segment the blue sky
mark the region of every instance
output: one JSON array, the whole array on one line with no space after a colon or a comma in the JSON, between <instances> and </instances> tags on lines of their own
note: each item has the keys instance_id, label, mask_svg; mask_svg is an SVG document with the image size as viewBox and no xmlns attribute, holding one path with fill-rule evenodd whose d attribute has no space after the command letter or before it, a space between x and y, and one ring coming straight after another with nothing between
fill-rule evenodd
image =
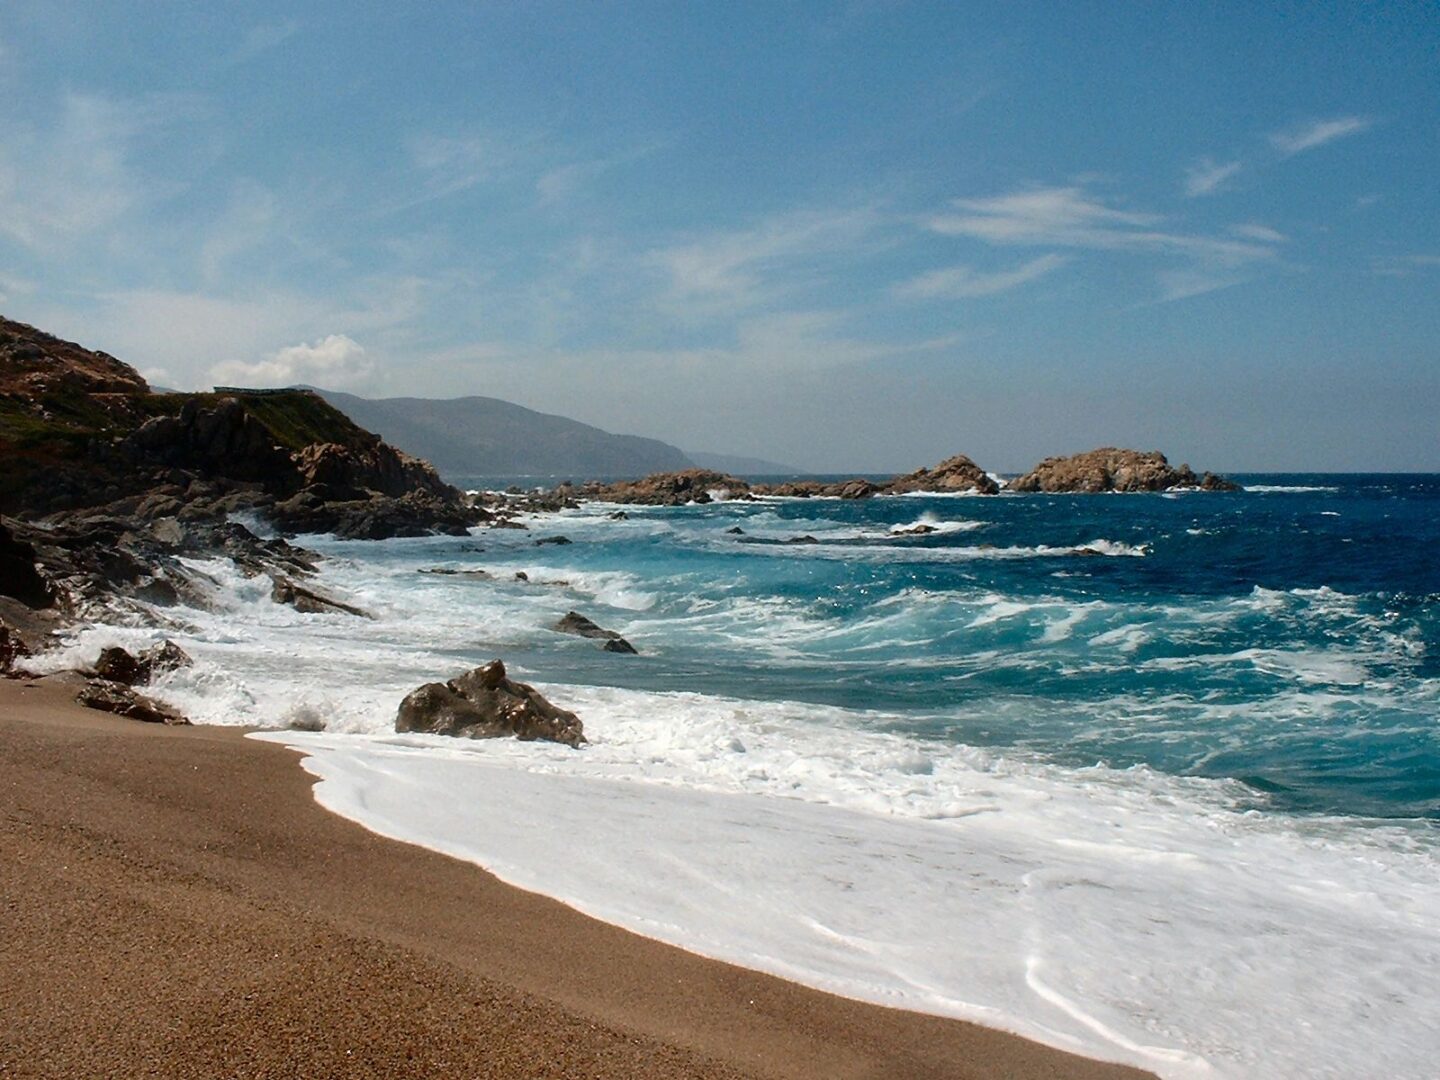
<instances>
[{"instance_id":1,"label":"blue sky","mask_svg":"<svg viewBox=\"0 0 1440 1080\"><path fill-rule=\"evenodd\" d=\"M823 471L908 469L962 451L995 470L1023 469L1042 456L1111 443L1161 449L1198 467L1234 470L1440 468L1440 15L1433 4L508 3L195 5L10 0L0 11L0 311L123 357L166 386L309 382L373 396L485 394L693 449L756 454Z\"/></svg>"}]
</instances>

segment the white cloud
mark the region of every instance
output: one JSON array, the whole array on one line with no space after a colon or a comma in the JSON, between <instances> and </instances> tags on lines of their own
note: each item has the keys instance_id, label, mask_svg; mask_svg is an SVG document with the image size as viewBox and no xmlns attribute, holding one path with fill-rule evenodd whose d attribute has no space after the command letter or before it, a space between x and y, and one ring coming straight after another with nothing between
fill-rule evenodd
<instances>
[{"instance_id":1,"label":"white cloud","mask_svg":"<svg viewBox=\"0 0 1440 1080\"><path fill-rule=\"evenodd\" d=\"M1285 157L1324 145L1341 138L1361 132L1372 126L1373 121L1367 117L1352 115L1306 122L1286 131L1272 133L1269 137L1270 144Z\"/></svg>"},{"instance_id":2,"label":"white cloud","mask_svg":"<svg viewBox=\"0 0 1440 1080\"><path fill-rule=\"evenodd\" d=\"M1237 161L1218 163L1207 157L1187 169L1184 182L1184 191L1187 197L1196 197L1212 194L1242 170L1242 162Z\"/></svg>"},{"instance_id":3,"label":"white cloud","mask_svg":"<svg viewBox=\"0 0 1440 1080\"><path fill-rule=\"evenodd\" d=\"M1027 262L1012 270L989 273L977 271L967 266L959 266L934 270L902 283L894 289L895 295L910 298L971 298L998 294L1021 286L1048 274L1070 261L1062 255L1047 254Z\"/></svg>"},{"instance_id":4,"label":"white cloud","mask_svg":"<svg viewBox=\"0 0 1440 1080\"><path fill-rule=\"evenodd\" d=\"M217 383L255 386L285 386L300 383L317 383L327 388L343 387L363 380L369 376L371 369L363 347L346 335L331 334L311 344L303 343L286 347L255 363L231 362L218 364L211 370Z\"/></svg>"}]
</instances>

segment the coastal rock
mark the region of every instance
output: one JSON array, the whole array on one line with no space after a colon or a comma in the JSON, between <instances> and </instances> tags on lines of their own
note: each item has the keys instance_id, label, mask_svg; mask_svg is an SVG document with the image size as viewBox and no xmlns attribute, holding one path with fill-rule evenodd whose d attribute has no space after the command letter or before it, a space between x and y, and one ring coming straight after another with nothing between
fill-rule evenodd
<instances>
[{"instance_id":1,"label":"coastal rock","mask_svg":"<svg viewBox=\"0 0 1440 1080\"><path fill-rule=\"evenodd\" d=\"M548 740L575 747L584 743L583 726L577 715L553 705L531 686L509 679L502 661L496 660L447 682L426 684L411 692L399 705L395 726L397 732L422 732L474 738L514 737L523 741Z\"/></svg>"},{"instance_id":2,"label":"coastal rock","mask_svg":"<svg viewBox=\"0 0 1440 1080\"><path fill-rule=\"evenodd\" d=\"M342 613L365 618L374 618L369 613L357 607L352 606L304 587L287 578L277 576L273 580L271 598L274 602L291 606L302 613L311 614L321 614Z\"/></svg>"},{"instance_id":3,"label":"coastal rock","mask_svg":"<svg viewBox=\"0 0 1440 1080\"><path fill-rule=\"evenodd\" d=\"M55 593L49 582L38 570L36 564L36 553L33 545L16 537L4 522L0 522L0 595L10 596L31 608L47 608L55 603Z\"/></svg>"},{"instance_id":4,"label":"coastal rock","mask_svg":"<svg viewBox=\"0 0 1440 1080\"><path fill-rule=\"evenodd\" d=\"M535 546L545 546L549 545L558 546L565 546L573 543L568 537L561 535L541 537L535 541Z\"/></svg>"},{"instance_id":5,"label":"coastal rock","mask_svg":"<svg viewBox=\"0 0 1440 1080\"><path fill-rule=\"evenodd\" d=\"M617 632L603 628L588 618L574 611L570 611L552 627L555 631L604 641L603 649L610 652L637 655L638 651Z\"/></svg>"},{"instance_id":6,"label":"coastal rock","mask_svg":"<svg viewBox=\"0 0 1440 1080\"><path fill-rule=\"evenodd\" d=\"M15 661L31 656L31 650L18 631L0 620L0 674L9 675L14 667Z\"/></svg>"},{"instance_id":7,"label":"coastal rock","mask_svg":"<svg viewBox=\"0 0 1440 1080\"><path fill-rule=\"evenodd\" d=\"M1047 458L1028 473L1008 484L1011 490L1021 492L1067 493L1130 492L1156 492L1179 488L1221 491L1237 490L1237 486L1209 472L1199 477L1188 466L1172 467L1163 453L1156 451L1145 452L1107 447L1071 456Z\"/></svg>"},{"instance_id":8,"label":"coastal rock","mask_svg":"<svg viewBox=\"0 0 1440 1080\"><path fill-rule=\"evenodd\" d=\"M710 470L692 469L678 472L653 474L637 481L627 481L606 485L592 484L580 489L579 494L586 499L619 503L676 506L693 503L706 504L714 500L711 492L720 492L725 499L744 499L750 497L750 485L736 477Z\"/></svg>"},{"instance_id":9,"label":"coastal rock","mask_svg":"<svg viewBox=\"0 0 1440 1080\"><path fill-rule=\"evenodd\" d=\"M870 481L862 479L855 479L840 485L837 493L841 499L850 500L867 499L885 490L878 485Z\"/></svg>"},{"instance_id":10,"label":"coastal rock","mask_svg":"<svg viewBox=\"0 0 1440 1080\"><path fill-rule=\"evenodd\" d=\"M146 722L161 723L174 726L189 726L189 721L169 707L118 683L96 680L92 680L77 693L76 701L83 706Z\"/></svg>"},{"instance_id":11,"label":"coastal rock","mask_svg":"<svg viewBox=\"0 0 1440 1080\"><path fill-rule=\"evenodd\" d=\"M119 646L108 647L102 650L95 664L95 674L100 679L129 686L148 684L156 674L193 665L193 661L185 651L172 641L167 640L136 655Z\"/></svg>"},{"instance_id":12,"label":"coastal rock","mask_svg":"<svg viewBox=\"0 0 1440 1080\"><path fill-rule=\"evenodd\" d=\"M914 472L897 477L885 487L890 493L925 492L950 493L968 491L989 495L997 494L1000 489L996 481L966 455L960 454L947 459L932 468L922 468Z\"/></svg>"}]
</instances>

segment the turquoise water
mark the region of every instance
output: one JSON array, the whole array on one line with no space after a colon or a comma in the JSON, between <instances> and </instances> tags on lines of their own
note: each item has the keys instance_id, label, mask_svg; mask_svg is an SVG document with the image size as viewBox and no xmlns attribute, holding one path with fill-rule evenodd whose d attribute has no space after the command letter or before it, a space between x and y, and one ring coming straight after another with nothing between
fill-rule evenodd
<instances>
[{"instance_id":1,"label":"turquoise water","mask_svg":"<svg viewBox=\"0 0 1440 1080\"><path fill-rule=\"evenodd\" d=\"M629 661L559 636L522 647L518 659L544 671L563 660L565 681L882 710L885 725L924 739L986 747L1016 747L1063 765L1149 766L1166 773L1241 780L1254 794L1257 807L1384 817L1440 818L1440 478L1432 476L1241 476L1247 490L1231 494L951 497L733 502L678 508L626 507L627 520L611 521L596 507L533 523L531 533L487 533L477 539L473 561L500 573L538 558L561 572L622 575L630 590L600 591L584 613L625 633L645 655ZM536 548L535 539L562 533L574 543ZM891 532L917 523L937 530L916 536Z\"/></svg>"}]
</instances>

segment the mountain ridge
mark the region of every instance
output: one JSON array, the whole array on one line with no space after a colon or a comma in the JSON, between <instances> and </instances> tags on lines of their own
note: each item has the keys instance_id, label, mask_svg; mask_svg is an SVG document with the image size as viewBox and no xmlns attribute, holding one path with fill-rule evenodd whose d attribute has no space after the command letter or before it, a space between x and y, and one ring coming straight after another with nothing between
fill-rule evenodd
<instances>
[{"instance_id":1,"label":"mountain ridge","mask_svg":"<svg viewBox=\"0 0 1440 1080\"><path fill-rule=\"evenodd\" d=\"M608 432L589 424L482 395L443 399L400 397L374 399L318 387L308 387L361 426L378 433L386 441L430 462L443 476L457 478L492 476L626 476L693 468L695 464L682 449L656 439Z\"/></svg>"}]
</instances>

